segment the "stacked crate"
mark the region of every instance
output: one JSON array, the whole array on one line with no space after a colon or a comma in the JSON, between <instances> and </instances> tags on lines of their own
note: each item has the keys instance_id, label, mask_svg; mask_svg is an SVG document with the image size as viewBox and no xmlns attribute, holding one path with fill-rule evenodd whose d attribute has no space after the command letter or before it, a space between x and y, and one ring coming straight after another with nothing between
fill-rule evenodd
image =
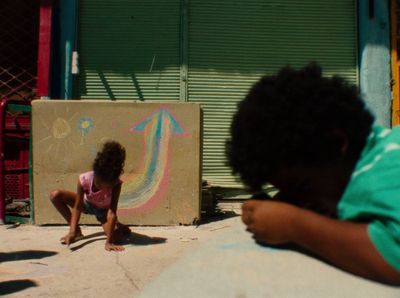
<instances>
[{"instance_id":1,"label":"stacked crate","mask_svg":"<svg viewBox=\"0 0 400 298\"><path fill-rule=\"evenodd\" d=\"M1 143L0 148L2 158L0 176L2 189L0 193L1 209L0 220L4 221L5 216L8 214L13 216L30 217L30 192L29 169L30 128L30 113L26 112L30 109L30 106L19 104L8 103L5 99L2 100L1 119L2 123L0 133Z\"/></svg>"}]
</instances>

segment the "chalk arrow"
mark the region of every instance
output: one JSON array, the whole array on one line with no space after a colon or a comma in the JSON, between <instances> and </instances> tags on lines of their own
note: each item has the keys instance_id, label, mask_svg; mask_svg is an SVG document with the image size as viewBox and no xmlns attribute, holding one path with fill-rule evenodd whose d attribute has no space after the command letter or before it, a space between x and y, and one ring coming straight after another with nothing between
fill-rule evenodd
<instances>
[{"instance_id":1,"label":"chalk arrow","mask_svg":"<svg viewBox=\"0 0 400 298\"><path fill-rule=\"evenodd\" d=\"M144 139L144 155L142 164L139 170L135 173L127 177L126 181L124 182L119 204L119 213L129 213L129 210L138 209L144 211L153 207L158 201L164 197L167 189L169 178L169 146L172 135L181 135L185 132L170 112L165 109L160 109L142 121L130 128L130 132L142 132Z\"/></svg>"}]
</instances>

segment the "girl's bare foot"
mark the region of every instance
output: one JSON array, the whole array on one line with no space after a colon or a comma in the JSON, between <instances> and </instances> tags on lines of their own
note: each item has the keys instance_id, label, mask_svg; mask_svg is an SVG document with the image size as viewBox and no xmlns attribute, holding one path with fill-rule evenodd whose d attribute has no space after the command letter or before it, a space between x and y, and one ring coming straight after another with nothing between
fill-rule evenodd
<instances>
[{"instance_id":1,"label":"girl's bare foot","mask_svg":"<svg viewBox=\"0 0 400 298\"><path fill-rule=\"evenodd\" d=\"M112 243L106 243L105 245L105 249L108 251L122 251L126 249L123 246L111 244Z\"/></svg>"}]
</instances>

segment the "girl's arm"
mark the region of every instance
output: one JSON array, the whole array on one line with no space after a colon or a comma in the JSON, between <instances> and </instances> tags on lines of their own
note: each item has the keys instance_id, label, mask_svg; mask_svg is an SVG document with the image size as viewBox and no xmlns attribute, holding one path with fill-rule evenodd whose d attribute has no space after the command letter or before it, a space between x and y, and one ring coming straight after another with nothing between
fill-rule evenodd
<instances>
[{"instance_id":1,"label":"girl's arm","mask_svg":"<svg viewBox=\"0 0 400 298\"><path fill-rule=\"evenodd\" d=\"M296 207L285 203L275 202L258 202L250 201L243 204L242 220L248 225L248 231L252 232L257 240L270 244L280 244L291 242L299 245L318 255L339 268L363 277L394 285L400 285L400 273L390 266L377 251L369 238L367 230L367 224L341 221L323 216L311 211Z\"/></svg>"},{"instance_id":2,"label":"girl's arm","mask_svg":"<svg viewBox=\"0 0 400 298\"><path fill-rule=\"evenodd\" d=\"M66 244L69 245L74 239L76 237L77 229L81 213L83 209L83 199L84 193L83 188L79 180L78 179L77 188L77 196L75 200L75 203L73 207L71 212L70 231L68 236L66 239Z\"/></svg>"},{"instance_id":3,"label":"girl's arm","mask_svg":"<svg viewBox=\"0 0 400 298\"><path fill-rule=\"evenodd\" d=\"M115 245L113 244L115 240L114 235L115 227L117 219L117 208L120 194L121 190L121 183L118 183L113 187L111 204L110 205L107 216L107 220L106 224L103 225L107 238L105 245L105 249L109 251L120 251L124 250L124 246Z\"/></svg>"}]
</instances>

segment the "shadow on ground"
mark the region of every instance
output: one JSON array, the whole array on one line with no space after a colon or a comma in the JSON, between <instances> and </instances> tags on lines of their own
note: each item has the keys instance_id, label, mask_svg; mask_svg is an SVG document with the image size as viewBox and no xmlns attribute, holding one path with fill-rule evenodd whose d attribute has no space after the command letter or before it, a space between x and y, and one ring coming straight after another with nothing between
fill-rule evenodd
<instances>
[{"instance_id":1,"label":"shadow on ground","mask_svg":"<svg viewBox=\"0 0 400 298\"><path fill-rule=\"evenodd\" d=\"M58 253L53 251L29 250L23 250L25 251L6 252L8 253L0 252L0 263L4 262L24 260L35 259L40 259L52 256ZM35 281L28 279L22 279L18 280L14 280L4 281L0 282L0 296L9 294L24 290L31 287L35 287L39 285Z\"/></svg>"},{"instance_id":2,"label":"shadow on ground","mask_svg":"<svg viewBox=\"0 0 400 298\"><path fill-rule=\"evenodd\" d=\"M6 281L0 282L0 295L5 295L13 293L24 290L31 287L35 287L38 286L36 282L32 280L28 279L24 279L20 280L16 280Z\"/></svg>"},{"instance_id":3,"label":"shadow on ground","mask_svg":"<svg viewBox=\"0 0 400 298\"><path fill-rule=\"evenodd\" d=\"M151 245L165 243L167 239L168 238L158 237L152 237L134 232L131 232L129 235L125 236L123 240L119 243L117 244L126 245ZM93 242L103 240L101 241L106 241L106 237L105 237L103 232L98 232L84 236L82 240L87 240L87 241L71 247L70 248L71 251L75 251L82 248L87 245L93 243ZM104 237L99 237L99 236L103 236Z\"/></svg>"},{"instance_id":4,"label":"shadow on ground","mask_svg":"<svg viewBox=\"0 0 400 298\"><path fill-rule=\"evenodd\" d=\"M127 241L122 243L125 244L144 245L149 245L165 243L167 239L168 238L158 237L152 237L142 234L137 233L135 232L131 232L131 234L124 240Z\"/></svg>"},{"instance_id":5,"label":"shadow on ground","mask_svg":"<svg viewBox=\"0 0 400 298\"><path fill-rule=\"evenodd\" d=\"M57 252L51 251L31 250L25 250L23 251L19 251L3 253L2 251L0 254L0 263L10 261L14 261L30 259L41 259L47 257L53 256L53 255L57 254Z\"/></svg>"}]
</instances>

